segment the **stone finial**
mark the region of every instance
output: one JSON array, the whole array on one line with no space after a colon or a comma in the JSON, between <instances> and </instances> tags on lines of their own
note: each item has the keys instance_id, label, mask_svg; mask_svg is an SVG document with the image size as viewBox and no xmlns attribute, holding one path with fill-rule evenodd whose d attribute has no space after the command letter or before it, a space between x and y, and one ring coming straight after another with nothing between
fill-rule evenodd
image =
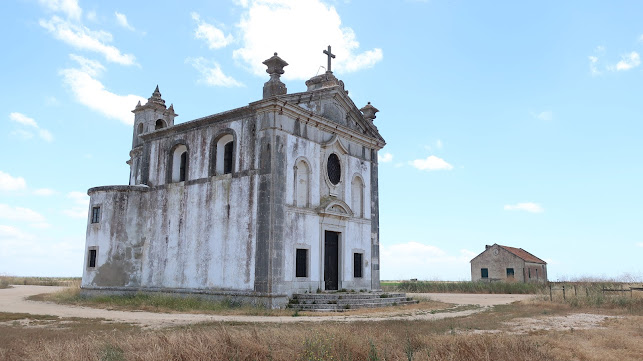
<instances>
[{"instance_id":1,"label":"stone finial","mask_svg":"<svg viewBox=\"0 0 643 361\"><path fill-rule=\"evenodd\" d=\"M263 91L263 98L265 99L277 95L282 95L287 93L287 89L285 84L280 81L280 77L284 72L283 68L289 64L279 57L276 51L273 56L262 63L268 67L266 71L270 76L270 80L264 84Z\"/></svg>"},{"instance_id":2,"label":"stone finial","mask_svg":"<svg viewBox=\"0 0 643 361\"><path fill-rule=\"evenodd\" d=\"M373 121L376 118L375 113L379 112L379 110L373 106L372 106L370 102L368 102L368 104L364 107L359 110L362 112L365 119Z\"/></svg>"},{"instance_id":3,"label":"stone finial","mask_svg":"<svg viewBox=\"0 0 643 361\"><path fill-rule=\"evenodd\" d=\"M164 107L165 107L165 100L162 99L159 89L158 84L155 89L155 90L150 98L148 98L148 103L152 103L160 105Z\"/></svg>"}]
</instances>

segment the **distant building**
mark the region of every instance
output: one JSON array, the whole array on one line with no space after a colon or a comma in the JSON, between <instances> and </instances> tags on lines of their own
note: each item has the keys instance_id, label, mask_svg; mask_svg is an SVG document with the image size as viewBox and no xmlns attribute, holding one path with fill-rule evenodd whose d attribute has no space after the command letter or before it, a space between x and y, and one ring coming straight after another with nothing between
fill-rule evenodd
<instances>
[{"instance_id":1,"label":"distant building","mask_svg":"<svg viewBox=\"0 0 643 361\"><path fill-rule=\"evenodd\" d=\"M471 277L472 281L497 281L520 282L547 282L547 263L541 259L522 249L495 244L493 245L486 245L486 249L481 253L470 261L471 265Z\"/></svg>"}]
</instances>

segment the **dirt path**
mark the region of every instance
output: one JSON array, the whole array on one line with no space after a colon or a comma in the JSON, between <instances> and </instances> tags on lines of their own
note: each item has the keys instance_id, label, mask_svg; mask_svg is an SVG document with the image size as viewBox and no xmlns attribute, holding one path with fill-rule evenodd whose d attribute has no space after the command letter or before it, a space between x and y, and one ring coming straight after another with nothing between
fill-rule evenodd
<instances>
[{"instance_id":1,"label":"dirt path","mask_svg":"<svg viewBox=\"0 0 643 361\"><path fill-rule=\"evenodd\" d=\"M506 304L531 297L531 295L482 295L448 294L410 294L410 296L425 298L462 305L467 304L476 304L483 307L461 311L431 313L427 311L419 312L385 312L365 315L309 316L292 317L288 316L258 316L187 314L173 314L136 311L123 311L99 309L86 307L63 305L47 302L29 301L24 298L38 294L56 292L64 287L34 286L15 286L12 288L0 289L0 312L22 313L48 315L64 317L101 318L112 321L135 324L148 328L159 328L191 324L203 322L234 322L263 323L272 322L277 323L334 321L340 322L396 320L433 320L465 316L479 312L490 306L501 304Z\"/></svg>"}]
</instances>

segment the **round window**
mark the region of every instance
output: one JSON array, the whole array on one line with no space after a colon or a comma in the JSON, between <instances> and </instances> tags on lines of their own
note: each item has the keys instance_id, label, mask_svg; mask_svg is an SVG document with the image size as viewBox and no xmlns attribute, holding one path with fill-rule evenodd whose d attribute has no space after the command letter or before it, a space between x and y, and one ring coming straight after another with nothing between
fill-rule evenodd
<instances>
[{"instance_id":1,"label":"round window","mask_svg":"<svg viewBox=\"0 0 643 361\"><path fill-rule=\"evenodd\" d=\"M330 181L333 185L337 185L340 181L341 177L341 167L339 159L337 155L333 153L329 157L327 163L327 169L328 177Z\"/></svg>"}]
</instances>

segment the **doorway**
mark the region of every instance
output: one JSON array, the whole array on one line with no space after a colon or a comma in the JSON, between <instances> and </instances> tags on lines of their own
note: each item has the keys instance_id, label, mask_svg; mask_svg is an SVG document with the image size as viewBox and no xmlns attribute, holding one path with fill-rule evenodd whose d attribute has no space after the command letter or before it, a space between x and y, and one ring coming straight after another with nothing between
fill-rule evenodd
<instances>
[{"instance_id":1,"label":"doorway","mask_svg":"<svg viewBox=\"0 0 643 361\"><path fill-rule=\"evenodd\" d=\"M325 290L338 290L339 262L339 232L325 231L324 274Z\"/></svg>"}]
</instances>

